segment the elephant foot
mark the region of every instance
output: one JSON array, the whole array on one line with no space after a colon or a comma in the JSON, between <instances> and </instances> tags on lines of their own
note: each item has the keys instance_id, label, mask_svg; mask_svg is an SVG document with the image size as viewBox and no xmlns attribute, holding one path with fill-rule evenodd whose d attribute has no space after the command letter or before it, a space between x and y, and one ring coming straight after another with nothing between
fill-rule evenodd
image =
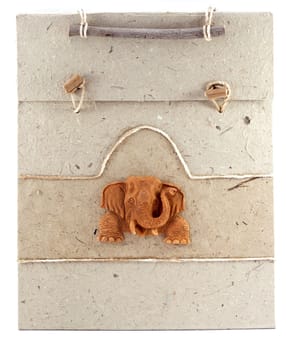
<instances>
[{"instance_id":1,"label":"elephant foot","mask_svg":"<svg viewBox=\"0 0 286 350\"><path fill-rule=\"evenodd\" d=\"M125 239L123 234L118 232L116 233L101 233L98 238L98 239L100 242L113 243L119 243L123 241Z\"/></svg>"},{"instance_id":2,"label":"elephant foot","mask_svg":"<svg viewBox=\"0 0 286 350\"><path fill-rule=\"evenodd\" d=\"M121 224L120 220L115 214L111 213L107 213L101 218L99 226L99 234L98 239L100 242L113 243L119 243L123 241L125 239L121 229Z\"/></svg>"},{"instance_id":3,"label":"elephant foot","mask_svg":"<svg viewBox=\"0 0 286 350\"><path fill-rule=\"evenodd\" d=\"M181 245L186 245L190 243L191 243L189 226L187 222L183 217L177 216L176 216L167 224L164 231L165 231L165 235L164 242L168 244Z\"/></svg>"},{"instance_id":4,"label":"elephant foot","mask_svg":"<svg viewBox=\"0 0 286 350\"><path fill-rule=\"evenodd\" d=\"M188 238L180 238L170 237L166 237L164 240L164 242L168 244L181 245L186 245L190 243L190 239Z\"/></svg>"}]
</instances>

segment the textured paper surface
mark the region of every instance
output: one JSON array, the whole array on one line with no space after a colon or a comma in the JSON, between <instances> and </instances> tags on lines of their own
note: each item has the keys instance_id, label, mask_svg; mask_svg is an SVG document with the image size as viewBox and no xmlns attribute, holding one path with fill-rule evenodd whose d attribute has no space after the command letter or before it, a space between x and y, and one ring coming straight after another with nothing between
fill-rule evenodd
<instances>
[{"instance_id":1,"label":"textured paper surface","mask_svg":"<svg viewBox=\"0 0 286 350\"><path fill-rule=\"evenodd\" d=\"M69 24L79 23L79 15L20 15L17 19L18 41L19 149L19 174L84 176L97 174L106 155L122 133L132 127L145 124L162 129L174 140L193 176L230 177L235 175L266 176L235 187L242 180L227 179L189 180L171 145L159 134L144 130L125 140L112 156L102 177L91 181L19 180L19 328L24 329L193 329L274 328L272 181L271 113L272 93L272 16L268 13L215 13L214 20L215 25L224 25L226 34L209 42L202 40L151 40L90 37L86 40L68 36ZM160 237L135 237L126 233L126 240L120 245L100 244L96 239L99 218L105 211L99 207L101 191L107 183L124 179L130 175L153 175L182 188L186 196L186 209L182 215L191 223L192 245L180 247L166 245ZM205 14L103 14L88 14L88 23L100 26L152 27L202 27ZM214 80L226 80L232 88L231 100L223 114L219 114L204 95L205 84ZM63 85L70 76L77 73L85 77L87 90L80 115L73 114L70 96L64 93ZM34 259L48 260L44 262L27 262ZM64 263L62 259L75 259Z\"/></svg>"},{"instance_id":2,"label":"textured paper surface","mask_svg":"<svg viewBox=\"0 0 286 350\"><path fill-rule=\"evenodd\" d=\"M46 263L21 264L19 284L20 289L19 300L20 315L19 324L20 329L150 329L209 329L242 328L274 328L273 301L273 263L269 261L254 261L236 262L140 262L130 262Z\"/></svg>"}]
</instances>

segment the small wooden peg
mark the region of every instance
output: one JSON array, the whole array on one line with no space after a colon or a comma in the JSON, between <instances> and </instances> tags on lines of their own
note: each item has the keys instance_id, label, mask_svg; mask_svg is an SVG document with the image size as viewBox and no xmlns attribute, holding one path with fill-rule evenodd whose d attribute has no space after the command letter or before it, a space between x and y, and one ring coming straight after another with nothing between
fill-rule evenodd
<instances>
[{"instance_id":1,"label":"small wooden peg","mask_svg":"<svg viewBox=\"0 0 286 350\"><path fill-rule=\"evenodd\" d=\"M209 83L208 83L206 87L205 95L215 106L219 113L223 113L224 110L230 98L231 92L231 90L229 84L225 82L221 81L217 81Z\"/></svg>"},{"instance_id":2,"label":"small wooden peg","mask_svg":"<svg viewBox=\"0 0 286 350\"><path fill-rule=\"evenodd\" d=\"M82 87L84 83L84 78L77 74L75 75L74 75L64 84L64 88L66 93L75 93L78 89Z\"/></svg>"},{"instance_id":3,"label":"small wooden peg","mask_svg":"<svg viewBox=\"0 0 286 350\"><path fill-rule=\"evenodd\" d=\"M210 88L210 89L206 91L206 96L210 99L217 99L226 98L228 94L227 92L227 88L224 86L215 86L215 85Z\"/></svg>"}]
</instances>

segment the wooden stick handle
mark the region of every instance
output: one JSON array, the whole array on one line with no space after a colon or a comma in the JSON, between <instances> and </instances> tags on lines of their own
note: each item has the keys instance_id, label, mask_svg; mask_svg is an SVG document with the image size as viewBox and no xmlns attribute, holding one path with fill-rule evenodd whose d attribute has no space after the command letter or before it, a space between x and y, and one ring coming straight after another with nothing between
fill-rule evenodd
<instances>
[{"instance_id":1,"label":"wooden stick handle","mask_svg":"<svg viewBox=\"0 0 286 350\"><path fill-rule=\"evenodd\" d=\"M189 39L204 38L203 29L202 27L194 28L174 28L170 29L162 28L136 28L114 27L101 27L93 26L89 25L87 31L87 36L111 37L130 38L162 39ZM222 26L211 26L211 36L214 37L220 36L225 34L225 28ZM71 24L69 32L69 36L80 36L80 24Z\"/></svg>"}]
</instances>

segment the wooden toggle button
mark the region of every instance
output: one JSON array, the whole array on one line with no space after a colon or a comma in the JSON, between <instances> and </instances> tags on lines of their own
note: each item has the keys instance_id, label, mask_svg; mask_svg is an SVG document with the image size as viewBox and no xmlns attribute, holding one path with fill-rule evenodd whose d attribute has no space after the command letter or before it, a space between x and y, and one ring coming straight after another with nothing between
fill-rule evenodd
<instances>
[{"instance_id":1,"label":"wooden toggle button","mask_svg":"<svg viewBox=\"0 0 286 350\"><path fill-rule=\"evenodd\" d=\"M221 113L224 111L227 104L230 98L231 92L231 90L229 84L225 82L221 81L214 81L216 82L211 82L207 84L206 88L205 95L215 106L219 113Z\"/></svg>"},{"instance_id":2,"label":"wooden toggle button","mask_svg":"<svg viewBox=\"0 0 286 350\"><path fill-rule=\"evenodd\" d=\"M75 92L82 87L84 83L84 78L77 74L75 75L74 75L64 84L64 88L66 93L73 93Z\"/></svg>"}]
</instances>

